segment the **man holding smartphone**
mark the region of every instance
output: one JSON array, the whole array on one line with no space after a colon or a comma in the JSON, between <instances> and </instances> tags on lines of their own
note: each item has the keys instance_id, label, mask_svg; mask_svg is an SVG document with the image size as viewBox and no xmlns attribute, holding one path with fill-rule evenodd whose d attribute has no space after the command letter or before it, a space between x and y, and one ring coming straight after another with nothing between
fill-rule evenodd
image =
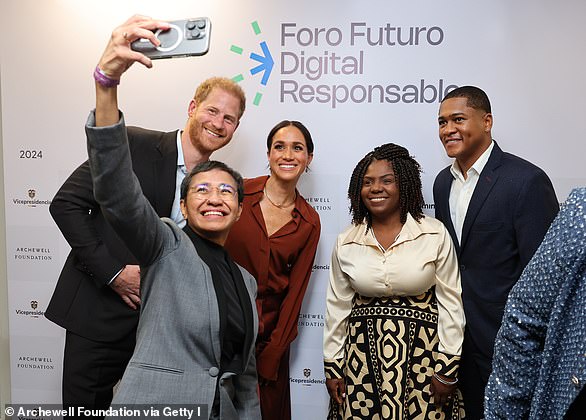
<instances>
[{"instance_id":1,"label":"man holding smartphone","mask_svg":"<svg viewBox=\"0 0 586 420\"><path fill-rule=\"evenodd\" d=\"M133 352L140 302L140 270L135 259L108 224L94 198L91 174L87 160L73 172L56 194L50 207L51 214L72 249L65 263L45 315L49 319L67 330L64 350L62 400L65 407L82 405L87 408L106 409L112 400L113 388L121 377ZM245 108L245 96L243 90L230 79L215 77L201 83L188 107L188 118L183 130L166 133L133 127L127 129L133 167L144 193L160 217L170 217L181 226L185 224L179 206L179 187L185 175L197 164L208 160L212 153L230 142ZM131 49L131 43L142 38L147 39L154 45L160 45L152 30L169 28L169 23L135 15L114 31L102 56L126 70L136 61L149 68L153 67L151 58ZM109 74L106 69L96 68L93 76L99 85L113 89L119 84L120 74Z\"/></svg>"}]
</instances>

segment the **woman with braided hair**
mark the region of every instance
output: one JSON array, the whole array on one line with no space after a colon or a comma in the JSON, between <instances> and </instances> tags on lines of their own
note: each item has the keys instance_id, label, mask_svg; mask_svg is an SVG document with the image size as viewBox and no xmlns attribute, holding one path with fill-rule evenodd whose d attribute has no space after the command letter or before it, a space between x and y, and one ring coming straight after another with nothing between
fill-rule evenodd
<instances>
[{"instance_id":1,"label":"woman with braided hair","mask_svg":"<svg viewBox=\"0 0 586 420\"><path fill-rule=\"evenodd\" d=\"M461 287L456 254L448 232L440 222L423 214L423 199L419 165L404 147L389 143L375 148L358 163L353 172L348 191L352 225L338 236L332 255L327 302L326 325L324 332L324 361L327 387L331 397L329 418L392 419L462 419L464 414L457 385L457 374L465 324L461 298Z\"/></svg>"}]
</instances>

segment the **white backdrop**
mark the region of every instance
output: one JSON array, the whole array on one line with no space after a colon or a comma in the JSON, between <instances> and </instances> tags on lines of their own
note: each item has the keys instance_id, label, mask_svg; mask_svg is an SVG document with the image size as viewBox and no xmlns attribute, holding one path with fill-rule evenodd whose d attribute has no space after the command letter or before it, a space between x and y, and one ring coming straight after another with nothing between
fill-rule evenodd
<instances>
[{"instance_id":1,"label":"white backdrop","mask_svg":"<svg viewBox=\"0 0 586 420\"><path fill-rule=\"evenodd\" d=\"M586 3L582 0L568 0L564 2L495 0L491 2L373 0L368 2L321 0L274 1L226 0L177 1L62 0L3 0L0 4L1 39L0 52L11 357L12 401L34 403L59 402L63 331L42 317L69 248L48 214L48 204L65 178L86 157L83 125L94 100L92 72L112 29L136 12L164 19L209 16L212 22L211 52L202 57L158 61L150 71L137 64L127 72L119 89L121 107L129 124L167 131L183 127L189 102L198 83L211 75L240 76L248 98L247 110L231 145L214 155L250 177L266 173L265 138L270 128L283 118L303 121L313 134L316 148L311 172L302 178L301 192L321 214L322 236L311 281L299 321L299 336L292 351L291 374L294 419L324 419L326 403L321 350L325 293L331 248L336 234L348 223L346 190L351 169L364 154L380 143L392 141L406 146L423 166L424 194L431 206L431 186L436 173L449 162L437 137L437 115L439 100L449 85L475 84L486 90L493 104L494 136L502 148L540 165L551 177L561 202L573 186L586 184L582 115L586 94L584 46L586 39ZM250 59L250 52L262 55L261 42L265 42L275 62L266 86L261 83L262 73L251 75L250 70L260 63Z\"/></svg>"}]
</instances>

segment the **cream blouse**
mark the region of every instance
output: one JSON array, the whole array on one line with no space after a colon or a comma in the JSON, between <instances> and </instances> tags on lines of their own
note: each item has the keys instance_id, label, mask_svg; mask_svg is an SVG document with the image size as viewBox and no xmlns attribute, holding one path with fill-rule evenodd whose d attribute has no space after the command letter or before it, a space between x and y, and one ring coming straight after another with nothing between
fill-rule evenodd
<instances>
[{"instance_id":1,"label":"cream blouse","mask_svg":"<svg viewBox=\"0 0 586 420\"><path fill-rule=\"evenodd\" d=\"M423 217L419 223L409 214L395 242L386 251L382 251L371 229L366 234L366 223L350 227L338 236L332 255L326 307L326 325L324 331L324 360L343 359L348 319L352 308L352 299L355 293L369 297L400 296L416 296L425 292L434 285L438 306L438 325L439 351L448 355L460 355L462 345L465 320L461 297L461 285L456 253L449 234L441 222L431 217Z\"/></svg>"}]
</instances>

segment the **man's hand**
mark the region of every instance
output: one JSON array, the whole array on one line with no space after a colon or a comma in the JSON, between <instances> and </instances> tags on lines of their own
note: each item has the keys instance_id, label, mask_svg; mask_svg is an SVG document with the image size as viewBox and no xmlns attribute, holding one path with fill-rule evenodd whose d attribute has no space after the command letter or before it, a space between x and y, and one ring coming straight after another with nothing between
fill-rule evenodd
<instances>
[{"instance_id":1,"label":"man's hand","mask_svg":"<svg viewBox=\"0 0 586 420\"><path fill-rule=\"evenodd\" d=\"M345 389L345 379L331 378L333 379L326 379L326 385L328 392L330 396L338 405L342 404L346 396Z\"/></svg>"},{"instance_id":2,"label":"man's hand","mask_svg":"<svg viewBox=\"0 0 586 420\"><path fill-rule=\"evenodd\" d=\"M130 46L131 42L141 38L148 39L154 46L159 46L160 42L155 36L153 30L160 29L164 30L169 28L168 22L153 20L147 16L135 15L113 31L111 37L99 62L98 67L109 77L115 79L120 79L120 76L135 62L139 62L149 68L152 68L152 60L141 53L132 50Z\"/></svg>"},{"instance_id":3,"label":"man's hand","mask_svg":"<svg viewBox=\"0 0 586 420\"><path fill-rule=\"evenodd\" d=\"M140 267L137 265L127 265L110 284L110 286L122 299L130 308L136 310L140 304Z\"/></svg>"}]
</instances>

